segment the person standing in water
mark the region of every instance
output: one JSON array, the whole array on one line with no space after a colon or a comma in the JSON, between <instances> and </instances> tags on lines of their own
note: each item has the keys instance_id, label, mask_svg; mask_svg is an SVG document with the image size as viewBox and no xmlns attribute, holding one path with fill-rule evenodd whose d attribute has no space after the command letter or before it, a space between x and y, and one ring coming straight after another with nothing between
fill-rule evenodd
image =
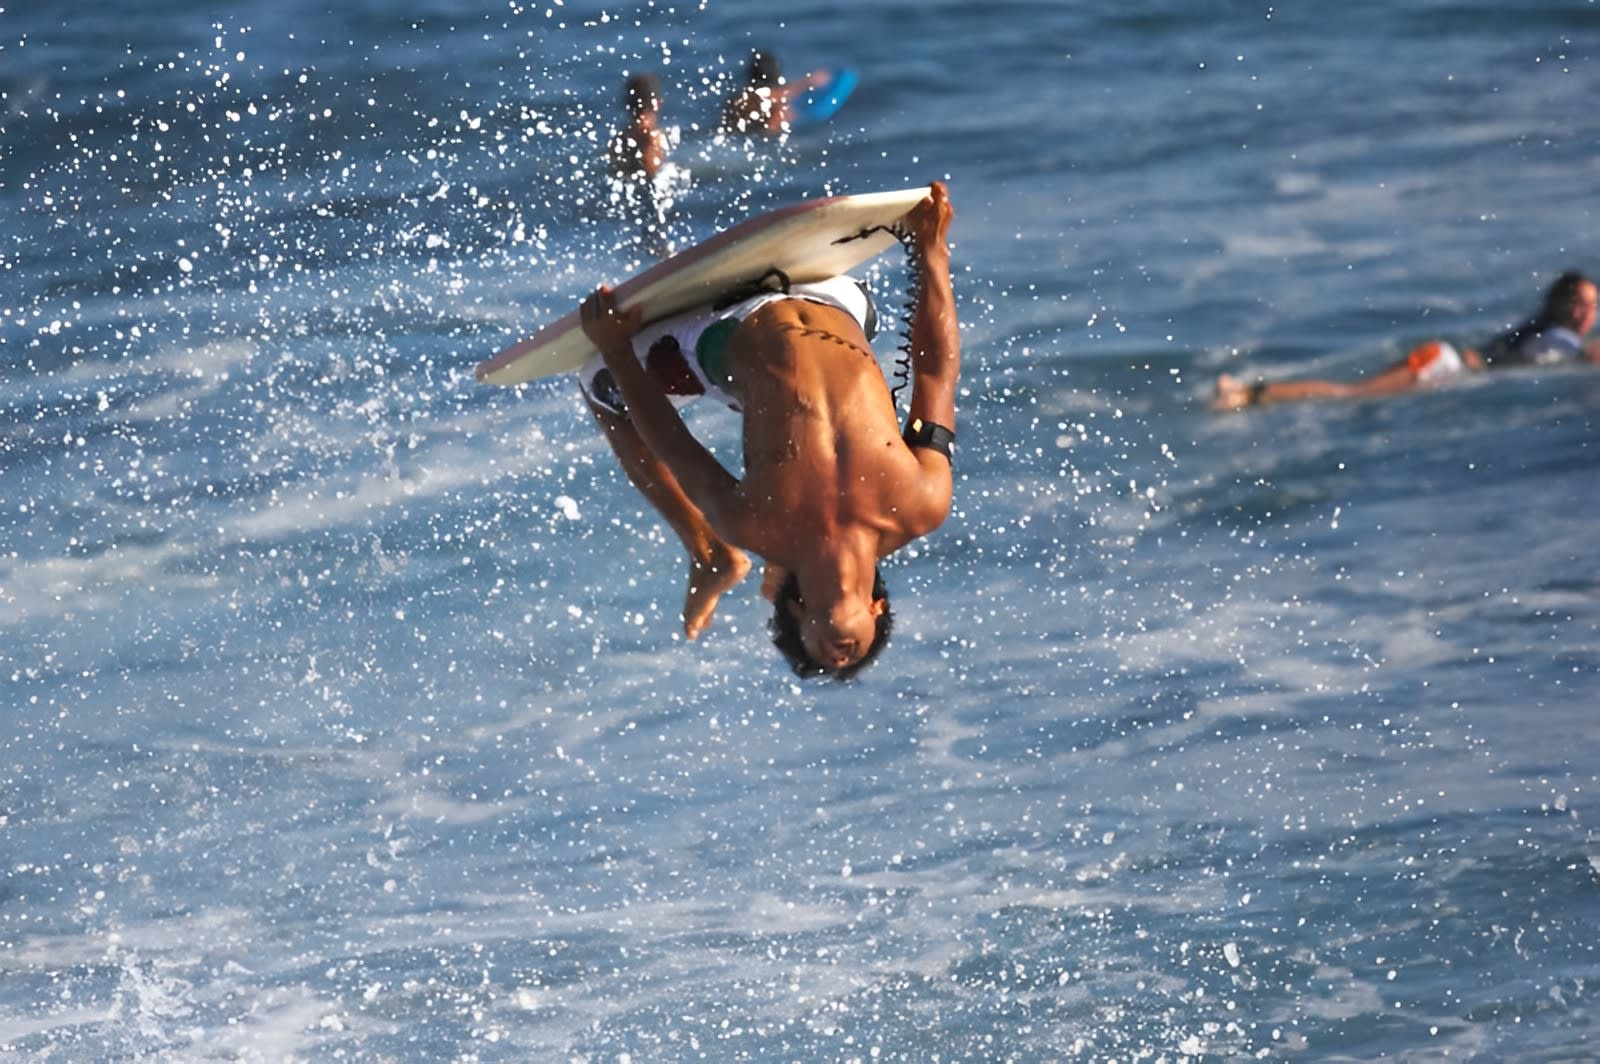
<instances>
[{"instance_id":1,"label":"person standing in water","mask_svg":"<svg viewBox=\"0 0 1600 1064\"><path fill-rule=\"evenodd\" d=\"M660 123L662 92L660 80L654 74L640 73L628 77L624 86L623 100L628 122L613 135L608 145L607 158L609 172L620 177L641 177L647 181L653 181L659 172L669 150L669 140Z\"/></svg>"},{"instance_id":2,"label":"person standing in water","mask_svg":"<svg viewBox=\"0 0 1600 1064\"><path fill-rule=\"evenodd\" d=\"M664 188L663 168L676 134L662 128L660 115L662 96L661 82L654 74L640 73L627 78L622 96L628 123L614 133L607 146L607 167L612 179L611 186L614 203L624 215L636 221L641 227L641 243L648 253L660 258L670 253L670 241L667 235L667 215L672 197Z\"/></svg>"}]
</instances>

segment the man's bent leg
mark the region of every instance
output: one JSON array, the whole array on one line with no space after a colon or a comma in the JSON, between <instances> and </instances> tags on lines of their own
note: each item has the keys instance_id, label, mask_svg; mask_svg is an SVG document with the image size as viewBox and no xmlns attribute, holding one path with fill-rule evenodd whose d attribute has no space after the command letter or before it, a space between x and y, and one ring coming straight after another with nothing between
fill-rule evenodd
<instances>
[{"instance_id":1,"label":"man's bent leg","mask_svg":"<svg viewBox=\"0 0 1600 1064\"><path fill-rule=\"evenodd\" d=\"M683 615L685 635L693 640L709 625L718 599L747 574L752 564L744 552L724 542L713 530L704 515L686 495L671 472L645 444L630 421L593 401L585 392L585 399L629 479L680 539L689 556L690 565Z\"/></svg>"}]
</instances>

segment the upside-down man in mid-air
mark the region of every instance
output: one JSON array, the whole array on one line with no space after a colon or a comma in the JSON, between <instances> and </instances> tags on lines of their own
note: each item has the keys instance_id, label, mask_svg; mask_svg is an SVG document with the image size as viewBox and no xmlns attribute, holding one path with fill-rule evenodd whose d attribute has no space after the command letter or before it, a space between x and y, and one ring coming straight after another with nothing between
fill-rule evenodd
<instances>
[{"instance_id":1,"label":"upside-down man in mid-air","mask_svg":"<svg viewBox=\"0 0 1600 1064\"><path fill-rule=\"evenodd\" d=\"M610 289L603 286L583 302L583 330L601 353L582 373L585 396L629 478L674 530L690 555L683 628L692 640L710 623L718 599L748 574L751 551L766 561L761 591L774 602L773 639L798 674L849 677L873 659L888 638L891 616L877 561L942 524L950 509L959 337L950 279L947 233L952 214L944 184L935 181L926 199L905 217L913 252L915 296L909 335L912 395L907 426L902 433L890 391L868 342L876 320L863 287L848 277L755 294L727 307L705 307L641 328L640 311L620 311ZM674 404L674 396L714 394L742 413L744 476L738 480L689 432Z\"/></svg>"}]
</instances>

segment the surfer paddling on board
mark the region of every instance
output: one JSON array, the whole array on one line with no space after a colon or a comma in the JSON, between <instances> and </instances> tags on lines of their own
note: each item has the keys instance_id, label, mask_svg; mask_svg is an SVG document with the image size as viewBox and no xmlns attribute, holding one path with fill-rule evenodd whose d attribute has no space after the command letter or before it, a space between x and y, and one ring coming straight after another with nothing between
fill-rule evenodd
<instances>
[{"instance_id":1,"label":"surfer paddling on board","mask_svg":"<svg viewBox=\"0 0 1600 1064\"><path fill-rule=\"evenodd\" d=\"M908 423L903 432L885 379L868 343L875 319L862 286L847 277L756 294L720 308L705 307L641 328L641 312L619 310L611 288L601 287L581 307L582 329L601 354L581 374L585 397L630 479L674 530L690 557L683 630L693 640L709 625L719 598L748 574L750 551L766 561L761 592L774 603L773 638L798 674L849 677L874 658L887 640L892 617L878 569L878 560L941 525L951 505L955 401L959 364L959 336L950 278L947 232L953 214L944 184L935 181L927 197L904 218L916 264L914 308L908 334L912 392ZM688 430L668 394L717 394L742 413L743 479L735 478Z\"/></svg>"},{"instance_id":2,"label":"surfer paddling on board","mask_svg":"<svg viewBox=\"0 0 1600 1064\"><path fill-rule=\"evenodd\" d=\"M1597 285L1579 272L1567 271L1548 287L1538 316L1496 337L1482 352L1459 350L1447 342L1434 340L1415 347L1406 358L1370 376L1349 382L1314 379L1295 379L1247 384L1232 375L1221 374L1216 382L1213 409L1233 410L1256 405L1313 399L1362 398L1392 394L1435 384L1466 373L1492 367L1553 364L1578 361L1600 362L1600 341L1582 339L1595 324L1597 312Z\"/></svg>"}]
</instances>

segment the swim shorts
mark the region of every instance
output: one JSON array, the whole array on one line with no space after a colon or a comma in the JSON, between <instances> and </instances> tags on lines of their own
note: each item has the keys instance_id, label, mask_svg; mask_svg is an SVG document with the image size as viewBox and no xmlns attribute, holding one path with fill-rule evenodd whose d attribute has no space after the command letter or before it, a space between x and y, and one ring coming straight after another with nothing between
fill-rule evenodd
<instances>
[{"instance_id":1,"label":"swim shorts","mask_svg":"<svg viewBox=\"0 0 1600 1064\"><path fill-rule=\"evenodd\" d=\"M1416 382L1421 383L1433 381L1465 371L1467 367L1459 352L1451 344L1441 341L1429 341L1412 350L1407 357L1407 364Z\"/></svg>"},{"instance_id":2,"label":"swim shorts","mask_svg":"<svg viewBox=\"0 0 1600 1064\"><path fill-rule=\"evenodd\" d=\"M720 309L708 305L660 320L641 329L632 339L635 355L675 405L680 405L697 396L710 396L737 412L741 407L725 387L728 380L725 364L726 344L739 323L765 305L787 299L802 299L842 309L854 318L869 338L875 330L876 315L864 285L849 277L839 276L821 282L789 285L788 291L762 292ZM587 396L598 406L620 416L626 416L621 394L599 353L594 355L580 368L580 384Z\"/></svg>"}]
</instances>

